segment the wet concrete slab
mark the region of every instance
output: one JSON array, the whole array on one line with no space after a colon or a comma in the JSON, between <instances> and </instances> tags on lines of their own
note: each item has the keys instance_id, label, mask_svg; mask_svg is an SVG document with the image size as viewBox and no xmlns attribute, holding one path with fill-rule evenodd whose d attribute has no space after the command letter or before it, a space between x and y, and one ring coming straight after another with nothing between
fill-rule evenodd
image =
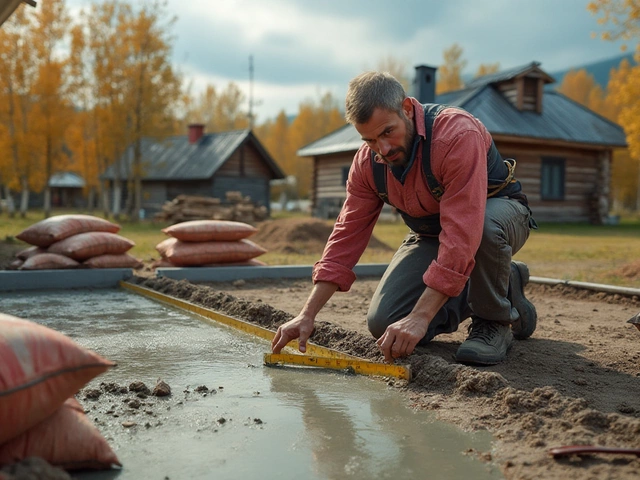
<instances>
[{"instance_id":1,"label":"wet concrete slab","mask_svg":"<svg viewBox=\"0 0 640 480\"><path fill-rule=\"evenodd\" d=\"M75 475L80 479L231 479L250 478L365 479L378 478L489 479L502 478L497 468L464 454L465 450L490 451L492 438L484 432L467 433L435 420L430 413L411 411L403 397L380 380L307 368L267 368L262 365L262 354L268 350L269 343L225 327L210 324L197 317L119 289L89 291L0 293L1 312L36 321L69 335L79 343L118 363L118 367L93 380L88 387L100 389L100 383L113 382L123 385L140 380L152 387L159 377L172 387L171 397L138 399L143 405L135 409L128 406L133 395L101 395L96 401L79 396L89 415L115 451L123 465L123 469ZM206 385L208 392L196 391Z\"/></svg>"}]
</instances>

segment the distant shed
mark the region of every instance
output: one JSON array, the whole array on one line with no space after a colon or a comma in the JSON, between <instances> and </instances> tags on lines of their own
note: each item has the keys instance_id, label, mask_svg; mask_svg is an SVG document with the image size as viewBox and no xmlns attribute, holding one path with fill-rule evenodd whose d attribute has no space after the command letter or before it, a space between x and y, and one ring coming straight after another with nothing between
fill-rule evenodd
<instances>
[{"instance_id":1,"label":"distant shed","mask_svg":"<svg viewBox=\"0 0 640 480\"><path fill-rule=\"evenodd\" d=\"M52 175L49 181L49 186L51 190L51 202L53 207L78 208L82 208L86 207L86 200L84 196L83 191L85 184L84 178L74 172L61 172Z\"/></svg>"},{"instance_id":2,"label":"distant shed","mask_svg":"<svg viewBox=\"0 0 640 480\"><path fill-rule=\"evenodd\" d=\"M283 179L285 175L250 129L219 133L205 134L203 124L191 124L187 135L173 136L161 141L149 138L142 139L142 184L143 196L142 207L148 215L159 211L164 203L182 194L215 197L224 200L227 191L239 191L244 196L249 196L254 204L263 205L270 211L270 180ZM129 146L117 165L111 165L100 178L108 182L112 195L124 195L124 188L119 185L118 178L122 180L131 167L133 156L133 146Z\"/></svg>"}]
</instances>

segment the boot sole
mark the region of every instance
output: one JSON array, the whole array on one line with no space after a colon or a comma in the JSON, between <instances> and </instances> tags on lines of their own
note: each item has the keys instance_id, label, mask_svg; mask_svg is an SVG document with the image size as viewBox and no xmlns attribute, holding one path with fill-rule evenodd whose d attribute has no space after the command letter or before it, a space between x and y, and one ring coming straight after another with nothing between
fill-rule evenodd
<instances>
[{"instance_id":1,"label":"boot sole","mask_svg":"<svg viewBox=\"0 0 640 480\"><path fill-rule=\"evenodd\" d=\"M537 313L533 304L527 300L524 294L524 287L528 284L530 276L528 267L524 263L518 262L512 262L511 266L512 272L516 273L510 277L514 280L510 283L512 305L515 307L519 314L519 318L512 326L512 331L515 338L520 340L528 338L534 333L537 325Z\"/></svg>"}]
</instances>

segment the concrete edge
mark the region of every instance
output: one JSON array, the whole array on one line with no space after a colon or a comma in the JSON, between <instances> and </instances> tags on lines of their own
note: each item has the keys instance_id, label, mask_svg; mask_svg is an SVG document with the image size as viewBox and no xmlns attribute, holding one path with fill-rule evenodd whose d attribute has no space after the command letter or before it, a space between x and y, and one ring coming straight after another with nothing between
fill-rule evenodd
<instances>
[{"instance_id":1,"label":"concrete edge","mask_svg":"<svg viewBox=\"0 0 640 480\"><path fill-rule=\"evenodd\" d=\"M71 269L16 271L0 271L0 292L59 289L88 288L116 288L120 280L127 280L133 277L133 269L118 268L116 269Z\"/></svg>"},{"instance_id":2,"label":"concrete edge","mask_svg":"<svg viewBox=\"0 0 640 480\"><path fill-rule=\"evenodd\" d=\"M188 267L184 268L172 267L156 268L156 277L164 277L179 280L185 279L192 282L218 282L253 279L304 278L311 278L313 266L309 265L285 265L281 266L251 266L209 267ZM382 276L389 264L361 264L355 266L353 270L357 276Z\"/></svg>"}]
</instances>

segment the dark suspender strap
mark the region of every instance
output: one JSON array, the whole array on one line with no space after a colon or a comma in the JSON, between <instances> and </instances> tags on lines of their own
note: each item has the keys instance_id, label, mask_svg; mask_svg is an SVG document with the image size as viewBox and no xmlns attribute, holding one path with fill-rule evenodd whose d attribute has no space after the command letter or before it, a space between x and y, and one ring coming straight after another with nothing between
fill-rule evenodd
<instances>
[{"instance_id":1,"label":"dark suspender strap","mask_svg":"<svg viewBox=\"0 0 640 480\"><path fill-rule=\"evenodd\" d=\"M378 196L386 203L389 203L387 191L386 178L386 166L382 164L375 161L376 154L372 149L371 154L371 158L372 170L375 184Z\"/></svg>"},{"instance_id":2,"label":"dark suspender strap","mask_svg":"<svg viewBox=\"0 0 640 480\"><path fill-rule=\"evenodd\" d=\"M432 194L438 202L444 193L444 188L438 181L433 174L431 168L430 159L433 124L437 115L446 107L445 105L427 104L428 105L423 105L425 114L424 115L426 139L423 143L422 154L422 160L423 172L425 176L427 184Z\"/></svg>"}]
</instances>

